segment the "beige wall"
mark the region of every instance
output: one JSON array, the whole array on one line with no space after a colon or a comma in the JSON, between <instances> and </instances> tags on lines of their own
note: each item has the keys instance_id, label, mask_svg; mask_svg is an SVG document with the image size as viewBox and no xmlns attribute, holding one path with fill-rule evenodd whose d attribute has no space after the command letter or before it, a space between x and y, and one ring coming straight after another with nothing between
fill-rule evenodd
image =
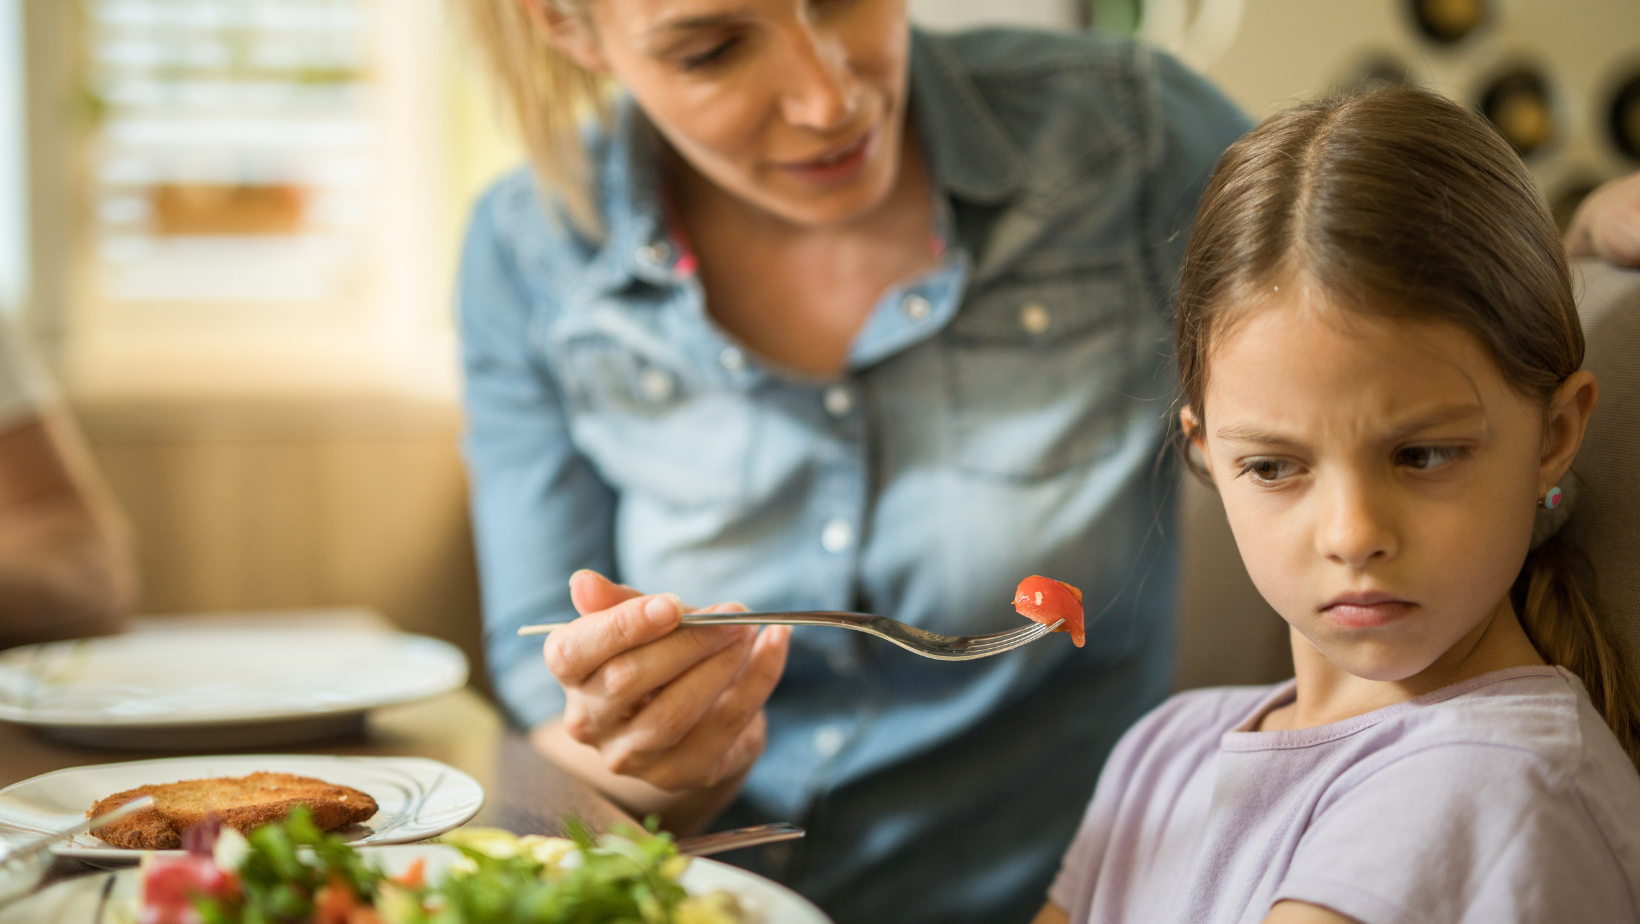
<instances>
[{"instance_id":1,"label":"beige wall","mask_svg":"<svg viewBox=\"0 0 1640 924\"><path fill-rule=\"evenodd\" d=\"M464 649L479 677L479 607L462 469L456 449L458 418L448 403L376 396L306 398L122 400L105 399L75 406L98 464L134 527L143 581L140 612L169 613L362 604L378 610L407 630L445 637Z\"/></svg>"}]
</instances>

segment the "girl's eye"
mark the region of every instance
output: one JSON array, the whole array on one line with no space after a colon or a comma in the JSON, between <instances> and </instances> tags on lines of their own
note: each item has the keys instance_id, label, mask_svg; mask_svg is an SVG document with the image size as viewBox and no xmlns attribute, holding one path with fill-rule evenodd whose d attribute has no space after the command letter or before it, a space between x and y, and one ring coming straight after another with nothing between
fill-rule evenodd
<instances>
[{"instance_id":1,"label":"girl's eye","mask_svg":"<svg viewBox=\"0 0 1640 924\"><path fill-rule=\"evenodd\" d=\"M681 59L682 69L686 71L701 69L720 62L733 48L738 40L731 38L723 41L702 52L688 55Z\"/></svg>"},{"instance_id":2,"label":"girl's eye","mask_svg":"<svg viewBox=\"0 0 1640 924\"><path fill-rule=\"evenodd\" d=\"M1254 482L1265 485L1274 485L1298 472L1299 466L1291 461L1267 458L1254 458L1244 462L1240 474L1250 475Z\"/></svg>"},{"instance_id":3,"label":"girl's eye","mask_svg":"<svg viewBox=\"0 0 1640 924\"><path fill-rule=\"evenodd\" d=\"M1402 466L1424 471L1437 469L1461 457L1465 451L1463 447L1449 446L1413 446L1399 450L1396 455L1396 464Z\"/></svg>"}]
</instances>

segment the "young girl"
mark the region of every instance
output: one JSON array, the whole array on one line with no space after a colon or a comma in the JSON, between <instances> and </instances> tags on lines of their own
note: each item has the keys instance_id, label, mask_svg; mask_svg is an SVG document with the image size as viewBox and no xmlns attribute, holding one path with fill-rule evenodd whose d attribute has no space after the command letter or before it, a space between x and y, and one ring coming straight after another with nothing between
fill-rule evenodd
<instances>
[{"instance_id":1,"label":"young girl","mask_svg":"<svg viewBox=\"0 0 1640 924\"><path fill-rule=\"evenodd\" d=\"M1176 696L1130 731L1113 753L1039 922L1633 922L1640 907L1640 717L1634 685L1591 609L1571 556L1546 534L1567 475L1598 397L1594 376L1580 369L1584 347L1564 254L1546 205L1520 161L1480 118L1428 92L1394 86L1308 106L1276 116L1227 151L1207 191L1184 264L1176 331L1186 443L1221 494L1243 558L1261 592L1290 624L1297 679L1279 687L1203 690Z\"/></svg>"}]
</instances>

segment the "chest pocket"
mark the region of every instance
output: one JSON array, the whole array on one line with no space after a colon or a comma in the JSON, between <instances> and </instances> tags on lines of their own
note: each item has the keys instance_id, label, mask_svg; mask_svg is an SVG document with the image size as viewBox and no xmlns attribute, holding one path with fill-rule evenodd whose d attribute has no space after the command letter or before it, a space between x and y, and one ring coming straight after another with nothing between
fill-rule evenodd
<instances>
[{"instance_id":1,"label":"chest pocket","mask_svg":"<svg viewBox=\"0 0 1640 924\"><path fill-rule=\"evenodd\" d=\"M1022 480L1044 479L1090 463L1116 451L1123 443L1139 403L1168 394L1166 351L1158 313L1141 304L1144 291L1134 259L1082 262L1038 260L972 294L947 332L956 465L971 475ZM1162 414L1165 400L1153 409Z\"/></svg>"},{"instance_id":2,"label":"chest pocket","mask_svg":"<svg viewBox=\"0 0 1640 924\"><path fill-rule=\"evenodd\" d=\"M561 322L540 336L563 392L575 444L616 491L638 493L672 508L696 508L738 501L745 496L757 414L748 397L725 383L704 382L680 349L643 328L617 308Z\"/></svg>"}]
</instances>

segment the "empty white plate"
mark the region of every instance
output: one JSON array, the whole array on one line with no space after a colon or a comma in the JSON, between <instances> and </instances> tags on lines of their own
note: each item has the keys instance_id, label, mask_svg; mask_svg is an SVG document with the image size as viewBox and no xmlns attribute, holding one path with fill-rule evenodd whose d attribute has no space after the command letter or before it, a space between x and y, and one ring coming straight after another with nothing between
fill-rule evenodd
<instances>
[{"instance_id":1,"label":"empty white plate","mask_svg":"<svg viewBox=\"0 0 1640 924\"><path fill-rule=\"evenodd\" d=\"M90 745L184 750L240 748L290 743L359 729L366 709L428 698L464 686L469 672L460 649L437 639L394 632L344 629L211 627L193 626L147 630L124 635L20 647L0 653L0 720L35 726L55 737Z\"/></svg>"},{"instance_id":2,"label":"empty white plate","mask_svg":"<svg viewBox=\"0 0 1640 924\"><path fill-rule=\"evenodd\" d=\"M336 832L358 844L399 844L424 840L464 824L480 809L485 795L479 783L464 773L437 761L411 757L354 757L311 755L223 755L149 760L74 767L38 776L0 789L0 840L18 841L65 828L84 819L86 811L99 799L140 786L214 777L239 777L260 771L296 774L362 790L378 802L378 813L363 823ZM96 862L136 862L143 852L108 846L92 834L76 836L55 851L59 854Z\"/></svg>"}]
</instances>

